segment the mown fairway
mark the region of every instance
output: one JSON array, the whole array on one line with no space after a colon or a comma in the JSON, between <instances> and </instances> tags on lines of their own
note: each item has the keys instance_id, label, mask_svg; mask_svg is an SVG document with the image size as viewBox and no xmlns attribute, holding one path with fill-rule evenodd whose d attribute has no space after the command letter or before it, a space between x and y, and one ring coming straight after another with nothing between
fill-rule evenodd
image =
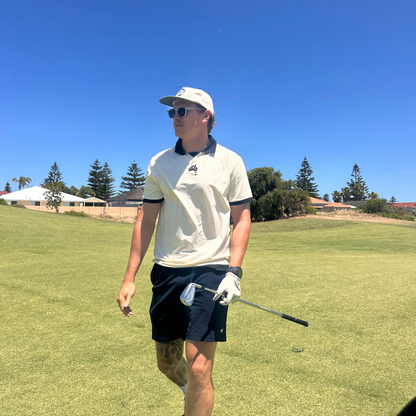
<instances>
[{"instance_id":1,"label":"mown fairway","mask_svg":"<svg viewBox=\"0 0 416 416\"><path fill-rule=\"evenodd\" d=\"M245 275L242 281L243 299L310 321L310 327L306 328L239 303L230 306L228 342L219 346L214 372L214 382L217 393L214 415L378 416L395 415L416 393L415 363L416 359L416 224L385 225L316 219L301 219L254 225L244 267ZM156 368L148 314L151 292L149 275L152 264L150 252L136 281L137 293L132 304L135 315L129 319L122 316L115 301L127 261L133 225L31 211L0 206L0 414L7 416L46 415L125 416L182 415L182 393L162 376Z\"/></svg>"}]
</instances>

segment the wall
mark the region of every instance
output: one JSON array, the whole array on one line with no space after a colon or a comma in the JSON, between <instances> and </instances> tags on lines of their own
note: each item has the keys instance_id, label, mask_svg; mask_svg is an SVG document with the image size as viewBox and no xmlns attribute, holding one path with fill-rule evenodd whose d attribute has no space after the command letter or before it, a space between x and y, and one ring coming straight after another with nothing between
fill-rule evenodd
<instances>
[{"instance_id":1,"label":"wall","mask_svg":"<svg viewBox=\"0 0 416 416\"><path fill-rule=\"evenodd\" d=\"M136 207L79 207L59 206L59 213L63 213L68 211L83 212L91 216L104 218L109 216L119 218L128 218L133 219L139 214L140 208ZM46 206L30 206L26 205L27 210L28 209L45 212L55 212L55 210L48 209Z\"/></svg>"}]
</instances>

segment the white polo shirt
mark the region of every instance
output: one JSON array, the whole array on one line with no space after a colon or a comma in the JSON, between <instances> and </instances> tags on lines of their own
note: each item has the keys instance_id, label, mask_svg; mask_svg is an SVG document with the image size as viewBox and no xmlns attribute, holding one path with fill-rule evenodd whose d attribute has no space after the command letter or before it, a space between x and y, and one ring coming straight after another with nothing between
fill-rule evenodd
<instances>
[{"instance_id":1,"label":"white polo shirt","mask_svg":"<svg viewBox=\"0 0 416 416\"><path fill-rule=\"evenodd\" d=\"M230 205L236 205L252 201L252 195L245 167L240 156L218 144L210 135L210 141L205 150L193 157L184 151L181 138L178 140L175 147L161 152L152 158L148 168L143 198L144 203L162 203L155 238L154 262L167 267L188 267L215 264L228 265L230 257Z\"/></svg>"}]
</instances>

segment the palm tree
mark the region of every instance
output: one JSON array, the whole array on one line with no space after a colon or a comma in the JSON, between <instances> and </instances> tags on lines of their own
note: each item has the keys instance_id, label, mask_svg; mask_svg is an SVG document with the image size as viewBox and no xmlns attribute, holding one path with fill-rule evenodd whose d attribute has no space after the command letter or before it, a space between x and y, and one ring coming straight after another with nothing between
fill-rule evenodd
<instances>
[{"instance_id":1,"label":"palm tree","mask_svg":"<svg viewBox=\"0 0 416 416\"><path fill-rule=\"evenodd\" d=\"M12 179L13 182L17 182L20 190L26 186L28 186L28 188L32 180L28 177L20 176L19 179L15 178Z\"/></svg>"}]
</instances>

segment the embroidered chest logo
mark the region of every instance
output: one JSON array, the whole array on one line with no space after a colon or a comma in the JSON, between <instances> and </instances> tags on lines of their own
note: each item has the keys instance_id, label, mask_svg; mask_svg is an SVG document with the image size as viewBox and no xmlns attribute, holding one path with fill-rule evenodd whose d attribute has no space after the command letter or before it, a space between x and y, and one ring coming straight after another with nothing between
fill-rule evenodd
<instances>
[{"instance_id":1,"label":"embroidered chest logo","mask_svg":"<svg viewBox=\"0 0 416 416\"><path fill-rule=\"evenodd\" d=\"M195 175L197 175L197 171L198 169L196 165L193 165L189 167L188 171L194 171L195 173Z\"/></svg>"}]
</instances>

